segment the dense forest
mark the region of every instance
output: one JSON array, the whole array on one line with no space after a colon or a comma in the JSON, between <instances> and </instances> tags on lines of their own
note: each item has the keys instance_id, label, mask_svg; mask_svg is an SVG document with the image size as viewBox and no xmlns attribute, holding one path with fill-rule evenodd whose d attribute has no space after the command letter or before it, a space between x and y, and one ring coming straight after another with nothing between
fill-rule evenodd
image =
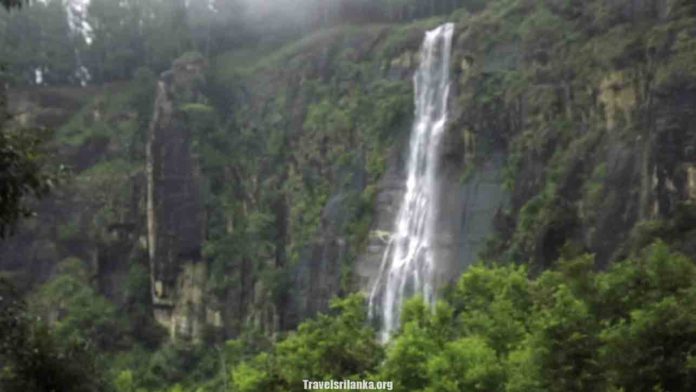
<instances>
[{"instance_id":1,"label":"dense forest","mask_svg":"<svg viewBox=\"0 0 696 392\"><path fill-rule=\"evenodd\" d=\"M0 392L132 392L303 391L307 380L389 382L392 390L435 392L693 391L696 387L696 2L681 0L2 0L0 8Z\"/></svg>"}]
</instances>

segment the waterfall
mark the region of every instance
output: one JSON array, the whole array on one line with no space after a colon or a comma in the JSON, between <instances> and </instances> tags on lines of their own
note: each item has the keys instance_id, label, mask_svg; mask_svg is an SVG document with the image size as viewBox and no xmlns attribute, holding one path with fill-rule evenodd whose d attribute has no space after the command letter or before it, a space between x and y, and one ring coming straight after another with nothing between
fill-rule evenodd
<instances>
[{"instance_id":1,"label":"waterfall","mask_svg":"<svg viewBox=\"0 0 696 392\"><path fill-rule=\"evenodd\" d=\"M399 324L401 306L408 297L419 294L431 305L435 299L435 241L437 233L436 222L438 191L437 177L440 146L447 121L447 104L449 93L450 56L454 27L453 23L448 23L427 32L420 53L420 66L414 77L415 95L415 118L410 140L406 187L395 222L394 229L382 259L379 275L371 291L369 299L369 310L371 318L379 320L381 327L381 339L386 341Z\"/></svg>"}]
</instances>

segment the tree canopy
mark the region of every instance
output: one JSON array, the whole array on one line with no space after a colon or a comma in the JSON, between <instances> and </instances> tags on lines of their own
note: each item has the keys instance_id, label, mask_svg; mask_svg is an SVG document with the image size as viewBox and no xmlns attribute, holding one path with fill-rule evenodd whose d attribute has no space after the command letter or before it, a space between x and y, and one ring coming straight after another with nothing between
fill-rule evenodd
<instances>
[{"instance_id":1,"label":"tree canopy","mask_svg":"<svg viewBox=\"0 0 696 392\"><path fill-rule=\"evenodd\" d=\"M319 380L357 378L394 381L394 390L438 392L547 391L687 391L696 387L695 358L696 338L696 266L693 261L659 243L647 249L642 256L621 262L605 272L594 272L592 257L586 256L560 262L558 268L545 272L536 278L529 278L525 266L475 266L463 274L458 283L431 312L419 297L407 302L402 315L402 328L384 350L374 345L374 334L363 332L364 311L357 296L339 303L338 314L309 321L270 351L237 365L231 375L232 382L242 391L302 390L302 377Z\"/></svg>"}]
</instances>

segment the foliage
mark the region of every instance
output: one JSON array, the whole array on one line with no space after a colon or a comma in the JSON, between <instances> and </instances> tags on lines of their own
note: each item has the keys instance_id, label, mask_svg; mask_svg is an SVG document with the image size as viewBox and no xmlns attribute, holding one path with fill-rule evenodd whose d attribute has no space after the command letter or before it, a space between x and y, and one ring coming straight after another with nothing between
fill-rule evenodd
<instances>
[{"instance_id":1,"label":"foliage","mask_svg":"<svg viewBox=\"0 0 696 392\"><path fill-rule=\"evenodd\" d=\"M533 278L528 278L525 266L473 266L431 311L418 297L407 302L403 311L401 331L383 349L377 341L375 331L367 323L364 300L358 295L334 301L330 313L302 323L297 330L273 345L267 352L255 354L241 341L230 341L222 351L167 345L149 357L136 350L133 358L146 363L137 367L123 363L113 377L117 392L157 391L168 385L183 390L195 390L227 383L238 391L300 390L303 380L355 379L391 380L398 390L429 391L505 391L690 390L696 382L692 354L696 346L696 289L696 263L657 242L637 258L623 261L604 272L593 272L593 259L589 255L559 262L556 268ZM8 306L2 320L12 322L16 307ZM220 369L231 369L227 381L216 377Z\"/></svg>"},{"instance_id":2,"label":"foliage","mask_svg":"<svg viewBox=\"0 0 696 392\"><path fill-rule=\"evenodd\" d=\"M32 212L27 205L28 200L33 196L42 196L49 190L54 177L49 175L44 171L40 146L40 139L31 130L10 128L4 125L4 121L0 118L0 169L2 176L0 183L0 237L4 237L10 233L19 219L29 216ZM2 116L2 108L0 108L0 116Z\"/></svg>"},{"instance_id":3,"label":"foliage","mask_svg":"<svg viewBox=\"0 0 696 392\"><path fill-rule=\"evenodd\" d=\"M340 313L305 322L296 332L277 344L272 350L237 365L231 375L235 386L244 391L294 390L301 387L303 379L339 379L368 374L371 379L394 381L396 390L427 391L505 391L690 390L696 380L692 365L696 345L695 290L696 264L659 242L650 247L638 258L624 261L605 272L593 272L593 258L586 256L561 262L557 269L547 271L533 279L528 278L525 267L503 266L495 267L476 266L465 272L454 289L431 312L418 297L407 303L403 312L401 330L387 346L383 362L373 332L363 324L365 320L359 297L352 297L340 303Z\"/></svg>"},{"instance_id":4,"label":"foliage","mask_svg":"<svg viewBox=\"0 0 696 392\"><path fill-rule=\"evenodd\" d=\"M210 77L213 95L209 104L182 105L192 123L195 148L201 158L203 171L208 180L206 186L206 204L216 212L211 214L210 234L203 251L212 262L210 286L215 293L246 292L257 282L283 319L290 297L297 289L294 277L312 255L318 233L327 228L349 239L349 247L336 262L344 273L341 277L342 287L350 291L350 265L365 244L372 220L375 184L385 170L386 156L403 137L413 110L412 90L410 82L381 80L380 60L358 53L359 43L366 39L376 39L383 27L371 27L364 29L341 27L321 32L279 49L268 55L268 47L262 45L255 51L232 52L213 59ZM299 85L282 71L286 67L297 73L312 68L318 63L316 46L327 48L326 75L310 72L304 82Z\"/></svg>"},{"instance_id":5,"label":"foliage","mask_svg":"<svg viewBox=\"0 0 696 392\"><path fill-rule=\"evenodd\" d=\"M0 283L0 388L7 392L34 392L57 391L94 392L110 391L109 386L102 378L101 370L97 366L90 345L78 339L64 339L55 335L51 329L28 313L25 305L16 292L8 283L3 280Z\"/></svg>"},{"instance_id":6,"label":"foliage","mask_svg":"<svg viewBox=\"0 0 696 392\"><path fill-rule=\"evenodd\" d=\"M82 261L75 259L70 259L60 264L58 273L54 278L38 289L31 304L36 314L40 314L51 323L56 336L63 340L79 340L86 341L103 350L113 349L122 343L123 335L126 327L123 323L123 319L118 317L116 307L109 301L97 293L89 283L89 273Z\"/></svg>"},{"instance_id":7,"label":"foliage","mask_svg":"<svg viewBox=\"0 0 696 392\"><path fill-rule=\"evenodd\" d=\"M380 362L382 351L376 340L374 330L367 325L363 298L357 294L347 298L333 301L331 309L334 315L320 315L316 318L304 323L292 334L276 345L271 353L260 355L235 367L231 375L234 386L241 391L253 391L294 390L301 388L302 380L361 379Z\"/></svg>"},{"instance_id":8,"label":"foliage","mask_svg":"<svg viewBox=\"0 0 696 392\"><path fill-rule=\"evenodd\" d=\"M44 195L49 189L55 177L45 172L43 165L43 157L40 144L43 140L43 135L36 129L19 128L14 124L10 124L11 119L8 112L6 91L7 65L5 61L12 57L4 55L7 48L6 42L0 42L0 56L3 60L0 66L0 172L2 177L0 181L0 237L4 237L12 230L19 219L30 215L31 211L26 205L29 198ZM20 7L26 2L21 0L4 0L1 5L7 9ZM0 15L0 20L8 16L4 13Z\"/></svg>"},{"instance_id":9,"label":"foliage","mask_svg":"<svg viewBox=\"0 0 696 392\"><path fill-rule=\"evenodd\" d=\"M37 84L37 69L44 84L80 83L75 71L85 64L97 84L133 78L134 82L103 93L55 134L58 147L95 159L77 167L75 213L56 231L63 246L86 232L101 253L109 243L106 227L127 217L142 226L142 165L156 77L179 54L195 49L214 59L205 101L182 100L176 108L191 133L204 184L207 225L203 254L211 270L206 293L219 299L240 298L230 329L241 336L223 347L161 344L162 332L153 325L147 268L138 260L118 260L129 269L124 288L126 304L118 308L96 291L83 267L74 260L34 294L32 306L51 321L51 335L63 341L88 341L108 355L117 391L251 390L299 390L302 379L359 378L394 380L399 391L504 391L688 390L694 388L694 274L692 262L658 244L644 256L628 260L605 272L594 272L591 257L559 262L555 269L543 272L556 258L567 228L594 224L606 195L612 167L591 153L602 123L595 90L605 73L626 68L641 78L626 83L654 84L665 92L692 84L694 77L692 20L675 12L658 23L631 23L629 2L525 1L323 1L314 14L291 2L307 19L290 29L278 15L248 18L264 29L252 38L238 22L238 2L215 1L217 11L179 1L92 0L86 19L93 28L90 46L71 33L61 1L37 2L31 12L0 16L2 59L8 58L13 84ZM453 61L461 92L456 110L461 125L509 148L508 186L519 198L510 214L518 219L500 246L515 263L542 258L549 264L526 267L474 265L432 312L417 298L406 305L400 333L383 349L366 323L362 301L354 297L336 303L332 313L306 322L270 347L271 333L254 324L261 313L283 312L293 294L293 276L322 235L334 229L349 248L341 258L342 290L350 291L351 261L364 247L373 218L376 188L392 150L401 148L413 110L411 83L391 74L413 66L413 54L425 29L452 18L467 28L458 30ZM35 142L7 131L8 161L23 182L11 191L18 201L45 188L34 177L39 161ZM693 234L693 217L676 218L672 221L646 222L636 227L634 245L637 250L657 237L685 246ZM403 21L441 15L395 26L346 26L329 29L278 49L278 43L306 30L338 21ZM22 343L28 348L45 345L32 331ZM14 205L7 206L9 223L26 212ZM237 50L247 40L258 45L258 49ZM461 5L465 10L443 17ZM558 233L557 243L544 243Z\"/></svg>"},{"instance_id":10,"label":"foliage","mask_svg":"<svg viewBox=\"0 0 696 392\"><path fill-rule=\"evenodd\" d=\"M671 46L670 51L672 54L670 61L662 63L657 73L656 78L657 84L664 88L679 88L685 85L692 86L696 86L696 67L689 59L696 55L696 37L687 30L682 30L677 32L673 32L676 36Z\"/></svg>"},{"instance_id":11,"label":"foliage","mask_svg":"<svg viewBox=\"0 0 696 392\"><path fill-rule=\"evenodd\" d=\"M68 11L62 1L53 0L44 2L35 1L28 7L24 7L21 12L0 13L0 22L3 32L0 36L0 53L10 81L19 84L55 84L70 83L79 84L80 80L77 71L80 65L75 55L75 51L79 46L75 36L71 35L68 19Z\"/></svg>"}]
</instances>

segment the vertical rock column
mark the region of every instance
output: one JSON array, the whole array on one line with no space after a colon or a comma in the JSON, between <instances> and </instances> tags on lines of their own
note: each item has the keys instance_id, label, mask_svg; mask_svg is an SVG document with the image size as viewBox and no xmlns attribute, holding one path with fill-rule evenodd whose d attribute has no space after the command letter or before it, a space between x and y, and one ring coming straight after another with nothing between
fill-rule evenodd
<instances>
[{"instance_id":1,"label":"vertical rock column","mask_svg":"<svg viewBox=\"0 0 696 392\"><path fill-rule=\"evenodd\" d=\"M180 108L181 104L200 101L198 89L205 67L205 61L199 56L187 56L174 62L172 70L163 73L158 83L153 118L148 132L147 153L147 181L148 189L147 202L148 246L153 304L156 320L169 329L172 338L196 339L200 336L202 323L205 317L203 289L207 272L201 258L204 227L204 213L200 189L200 176L197 162L191 151L191 134L185 114Z\"/></svg>"}]
</instances>

